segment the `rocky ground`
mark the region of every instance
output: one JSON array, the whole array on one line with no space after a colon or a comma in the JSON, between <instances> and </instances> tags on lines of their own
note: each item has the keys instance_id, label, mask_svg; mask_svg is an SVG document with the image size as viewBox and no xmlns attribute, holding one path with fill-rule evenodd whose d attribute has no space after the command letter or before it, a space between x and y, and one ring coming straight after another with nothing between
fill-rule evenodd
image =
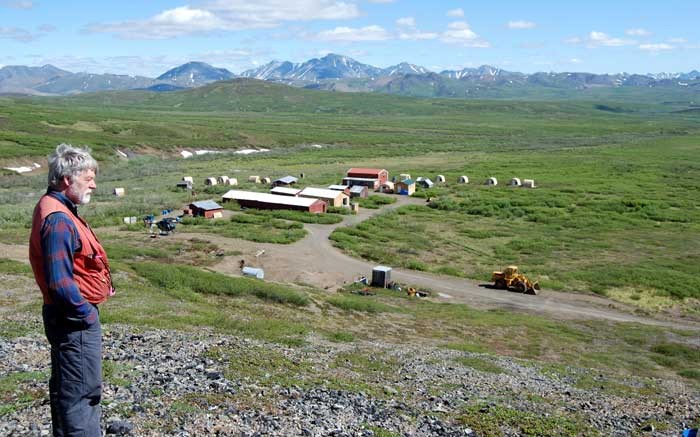
<instances>
[{"instance_id":1,"label":"rocky ground","mask_svg":"<svg viewBox=\"0 0 700 437\"><path fill-rule=\"evenodd\" d=\"M568 369L559 372L519 360L449 350L387 344L332 343L312 337L305 346L288 347L208 332L193 333L161 330L135 330L126 325L107 325L104 330L104 357L106 377L103 400L103 427L106 434L195 436L210 435L392 436L565 435L676 435L697 420L700 413L700 395L671 380L644 380L644 384L655 387L654 393L634 389L642 380L612 381L631 390L619 392L601 389L610 383L603 374L584 375L594 383L584 389L574 383L585 369ZM8 317L31 327L30 334L8 339L0 337L0 377L4 407L0 409L0 436L50 435L50 424L47 394L48 351L39 320L28 315L16 314ZM358 365L337 366L338 358L359 347L380 357L375 363L370 356L366 375L350 375L363 371ZM478 370L459 360L475 357L494 366L491 370ZM353 387L335 385L328 375L349 381L360 381ZM251 351L264 351L257 365ZM382 361L393 363L384 374ZM270 366L268 361L281 358L277 366ZM493 421L499 428L494 435Z\"/></svg>"}]
</instances>

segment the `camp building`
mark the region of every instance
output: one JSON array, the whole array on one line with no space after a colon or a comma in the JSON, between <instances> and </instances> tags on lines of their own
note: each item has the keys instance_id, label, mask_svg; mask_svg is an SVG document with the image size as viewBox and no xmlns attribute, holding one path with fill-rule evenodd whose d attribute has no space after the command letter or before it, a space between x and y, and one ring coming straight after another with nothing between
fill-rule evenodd
<instances>
[{"instance_id":1,"label":"camp building","mask_svg":"<svg viewBox=\"0 0 700 437\"><path fill-rule=\"evenodd\" d=\"M299 181L296 177L290 176L284 176L286 177L279 178L272 182L272 186L274 187L281 186L290 186L295 184Z\"/></svg>"},{"instance_id":2,"label":"camp building","mask_svg":"<svg viewBox=\"0 0 700 437\"><path fill-rule=\"evenodd\" d=\"M313 198L307 198L292 196L287 196L240 190L230 190L222 196L222 202L235 201L239 203L241 207L261 209L283 209L298 210L316 213L322 213L326 211L327 205L325 201Z\"/></svg>"},{"instance_id":3,"label":"camp building","mask_svg":"<svg viewBox=\"0 0 700 437\"><path fill-rule=\"evenodd\" d=\"M380 186L388 180L388 171L384 169L358 168L351 168L346 172L346 176L342 182L343 184L353 186L359 185L366 186L370 189L377 191Z\"/></svg>"},{"instance_id":4,"label":"camp building","mask_svg":"<svg viewBox=\"0 0 700 437\"><path fill-rule=\"evenodd\" d=\"M395 192L402 195L406 195L410 196L415 193L416 186L416 182L411 179L405 179L395 184Z\"/></svg>"},{"instance_id":5,"label":"camp building","mask_svg":"<svg viewBox=\"0 0 700 437\"><path fill-rule=\"evenodd\" d=\"M219 205L213 200L206 200L204 201L198 201L190 204L189 208L192 212L192 216L201 216L207 218L219 218L223 217L223 207Z\"/></svg>"},{"instance_id":6,"label":"camp building","mask_svg":"<svg viewBox=\"0 0 700 437\"><path fill-rule=\"evenodd\" d=\"M328 205L335 207L349 206L349 196L341 191L320 188L306 187L297 195L300 197L316 198L328 202Z\"/></svg>"},{"instance_id":7,"label":"camp building","mask_svg":"<svg viewBox=\"0 0 700 437\"><path fill-rule=\"evenodd\" d=\"M297 196L301 190L301 189L296 188L292 188L281 186L276 186L270 190L270 193L277 195L292 196Z\"/></svg>"}]
</instances>

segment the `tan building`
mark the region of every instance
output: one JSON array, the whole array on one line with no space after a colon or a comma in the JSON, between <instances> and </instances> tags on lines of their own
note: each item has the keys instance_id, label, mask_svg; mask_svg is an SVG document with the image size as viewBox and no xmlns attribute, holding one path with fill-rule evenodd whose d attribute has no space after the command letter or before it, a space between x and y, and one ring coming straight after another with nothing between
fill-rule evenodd
<instances>
[{"instance_id":1,"label":"tan building","mask_svg":"<svg viewBox=\"0 0 700 437\"><path fill-rule=\"evenodd\" d=\"M341 191L311 187L307 187L298 193L298 197L315 198L326 201L329 206L338 207L349 207L349 196Z\"/></svg>"}]
</instances>

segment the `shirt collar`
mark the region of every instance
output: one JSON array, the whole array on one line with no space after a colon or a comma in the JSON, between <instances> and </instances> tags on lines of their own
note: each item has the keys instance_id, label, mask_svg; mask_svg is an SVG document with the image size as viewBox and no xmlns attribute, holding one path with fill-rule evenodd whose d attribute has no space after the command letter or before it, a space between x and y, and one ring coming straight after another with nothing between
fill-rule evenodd
<instances>
[{"instance_id":1,"label":"shirt collar","mask_svg":"<svg viewBox=\"0 0 700 437\"><path fill-rule=\"evenodd\" d=\"M65 206L69 208L74 215L78 216L77 206L63 193L50 188L47 190L47 194L62 202Z\"/></svg>"}]
</instances>

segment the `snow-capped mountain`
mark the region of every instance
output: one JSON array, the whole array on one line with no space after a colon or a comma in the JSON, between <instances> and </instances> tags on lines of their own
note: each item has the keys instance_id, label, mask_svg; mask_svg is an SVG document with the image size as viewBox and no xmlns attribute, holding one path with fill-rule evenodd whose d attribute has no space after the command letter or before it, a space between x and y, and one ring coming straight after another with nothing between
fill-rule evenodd
<instances>
[{"instance_id":1,"label":"snow-capped mountain","mask_svg":"<svg viewBox=\"0 0 700 437\"><path fill-rule=\"evenodd\" d=\"M345 92L380 92L429 97L463 97L500 95L502 90L528 89L527 93L535 94L540 90L583 90L600 87L690 87L700 89L700 73L696 70L685 73L627 74L598 74L582 72L539 72L530 74L508 71L489 65L458 70L446 70L436 73L420 66L404 62L387 68L381 68L359 62L349 57L336 54L329 54L305 62L273 61L254 69L241 72L240 77L280 82L288 85ZM224 68L217 68L202 62L190 62L171 69L154 79L141 76L81 73L73 73L48 65L42 67L8 66L0 68L0 93L62 95L110 90L136 89L157 92L167 92L202 86L212 82L234 79L237 75Z\"/></svg>"},{"instance_id":2,"label":"snow-capped mountain","mask_svg":"<svg viewBox=\"0 0 700 437\"><path fill-rule=\"evenodd\" d=\"M328 79L367 78L375 78L382 75L382 69L358 62L351 58L334 54L329 54L319 59L315 58L303 63L280 62L274 61L255 69L244 71L240 76L267 80L296 81L302 81L311 83Z\"/></svg>"},{"instance_id":3,"label":"snow-capped mountain","mask_svg":"<svg viewBox=\"0 0 700 437\"><path fill-rule=\"evenodd\" d=\"M160 76L156 78L156 81L167 82L173 85L187 87L192 87L199 86L216 81L232 79L236 76L225 68L216 68L206 63L200 62L189 62L169 70Z\"/></svg>"}]
</instances>

